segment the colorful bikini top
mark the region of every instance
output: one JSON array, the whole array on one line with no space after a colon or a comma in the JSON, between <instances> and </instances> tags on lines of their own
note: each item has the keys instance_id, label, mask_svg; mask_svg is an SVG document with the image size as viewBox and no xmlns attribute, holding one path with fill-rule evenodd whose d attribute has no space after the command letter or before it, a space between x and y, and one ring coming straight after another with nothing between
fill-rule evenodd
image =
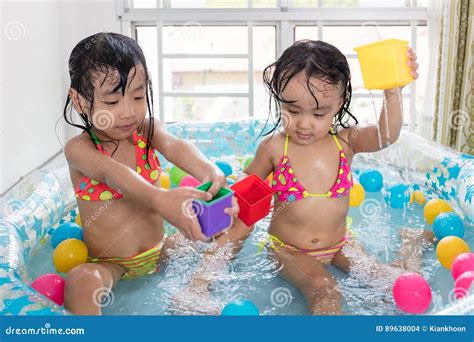
<instances>
[{"instance_id":1,"label":"colorful bikini top","mask_svg":"<svg viewBox=\"0 0 474 342\"><path fill-rule=\"evenodd\" d=\"M152 184L159 178L161 171L160 163L156 154L151 148L149 149L148 160L150 161L151 165L147 162L146 151L146 140L143 138L141 133L135 132L133 134L133 142L135 146L136 166L136 172ZM109 201L107 200L122 198L123 194L118 190L113 189L106 185L88 177L84 176L75 189L76 197L88 201ZM98 150L108 156L110 156L104 149L101 143L95 134L91 130L90 132L93 140Z\"/></svg>"},{"instance_id":2,"label":"colorful bikini top","mask_svg":"<svg viewBox=\"0 0 474 342\"><path fill-rule=\"evenodd\" d=\"M274 172L272 187L276 194L278 200L282 202L290 202L302 199L308 197L321 197L340 198L348 195L353 183L349 165L340 143L335 134L332 134L333 137L339 150L339 166L337 178L334 184L328 192L324 194L312 194L308 193L298 180L291 165L287 152L289 137L287 134L284 149L284 154Z\"/></svg>"}]
</instances>

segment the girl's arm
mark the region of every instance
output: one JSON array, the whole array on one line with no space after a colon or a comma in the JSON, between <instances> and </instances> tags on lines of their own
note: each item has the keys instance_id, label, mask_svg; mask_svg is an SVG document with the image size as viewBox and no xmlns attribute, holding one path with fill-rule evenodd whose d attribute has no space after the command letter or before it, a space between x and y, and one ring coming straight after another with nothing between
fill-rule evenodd
<instances>
[{"instance_id":1,"label":"girl's arm","mask_svg":"<svg viewBox=\"0 0 474 342\"><path fill-rule=\"evenodd\" d=\"M200 151L194 144L186 140L178 138L167 132L164 126L160 121L155 119L154 122L154 132L152 142L152 146L156 149L169 161L197 179L204 183L210 181L213 183L211 187L208 191L214 196L220 188L226 185L226 180L224 175L220 169L215 164L210 162Z\"/></svg>"},{"instance_id":2,"label":"girl's arm","mask_svg":"<svg viewBox=\"0 0 474 342\"><path fill-rule=\"evenodd\" d=\"M222 266L222 262L229 262L240 252L246 240L253 230L254 226L249 227L239 219L235 218L232 226L217 237L215 247L207 251L204 255L201 263L188 286L188 289L193 292L197 292L211 283L211 281L207 275L218 271ZM258 147L254 159L239 178L242 179L246 177L250 174L255 174L262 179L266 179L273 170L273 165L271 152L271 147L274 141L270 141L270 137L263 140ZM230 253L218 253L219 248L229 244L231 249Z\"/></svg>"},{"instance_id":3,"label":"girl's arm","mask_svg":"<svg viewBox=\"0 0 474 342\"><path fill-rule=\"evenodd\" d=\"M161 215L162 217L182 231L185 236L192 240L208 240L201 232L200 226L196 218L189 215L184 215L182 208L185 203L191 198L198 198L204 200L211 200L211 195L205 192L190 188L184 188L169 190L158 188L146 181L133 170L127 166L99 152L91 141L78 136L70 140L65 146L64 152L70 168L76 169L83 174L89 177L107 185L112 188L119 189L124 196L140 204L145 208L151 208Z\"/></svg>"},{"instance_id":4,"label":"girl's arm","mask_svg":"<svg viewBox=\"0 0 474 342\"><path fill-rule=\"evenodd\" d=\"M378 124L361 127L362 126L353 126L348 129L348 142L354 153L367 152L374 152L383 149L396 141L399 136L403 122L402 109L401 88L396 88L388 89L384 91L386 105L382 106ZM412 69L410 74L415 80L419 77L417 73L418 65L416 62L416 56L409 47L407 53L408 58L407 65ZM385 114L385 106L387 110ZM380 141L379 138L379 131L380 133Z\"/></svg>"},{"instance_id":5,"label":"girl's arm","mask_svg":"<svg viewBox=\"0 0 474 342\"><path fill-rule=\"evenodd\" d=\"M271 151L272 147L275 142L271 141L272 137L267 137L260 143L257 149L255 156L252 161L244 171L243 174L246 176L251 174L255 174L264 181L273 170L273 164ZM241 176L241 179L246 177Z\"/></svg>"}]
</instances>

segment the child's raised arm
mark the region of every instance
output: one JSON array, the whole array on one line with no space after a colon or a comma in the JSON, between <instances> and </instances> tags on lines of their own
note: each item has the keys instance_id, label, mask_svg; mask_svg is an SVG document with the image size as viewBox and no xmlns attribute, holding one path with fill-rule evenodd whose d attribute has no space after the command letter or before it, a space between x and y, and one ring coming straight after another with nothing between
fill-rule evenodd
<instances>
[{"instance_id":1,"label":"child's raised arm","mask_svg":"<svg viewBox=\"0 0 474 342\"><path fill-rule=\"evenodd\" d=\"M399 136L403 122L402 111L402 103L401 92L402 88L398 88L388 89L384 91L385 99L386 104L382 108L380 115L378 124L363 127L359 126L355 126L348 128L347 133L348 142L354 153L367 152L374 152L383 149L396 141ZM411 69L411 75L415 81L418 77L417 71L418 65L416 62L416 56L412 51L410 47L407 53L408 59L407 64ZM384 112L386 106L387 113Z\"/></svg>"},{"instance_id":2,"label":"child's raised arm","mask_svg":"<svg viewBox=\"0 0 474 342\"><path fill-rule=\"evenodd\" d=\"M72 139L66 144L64 152L70 168L76 169L83 174L89 177L107 185L112 188L119 189L124 196L143 205L145 207L156 210L162 217L182 231L185 236L192 240L208 240L206 236L201 232L200 226L196 218L189 215L184 215L182 208L183 204L191 198L198 198L204 200L209 200L212 196L205 192L190 188L182 188L170 190L161 189L150 184L129 167L99 152L91 141L78 136Z\"/></svg>"}]
</instances>

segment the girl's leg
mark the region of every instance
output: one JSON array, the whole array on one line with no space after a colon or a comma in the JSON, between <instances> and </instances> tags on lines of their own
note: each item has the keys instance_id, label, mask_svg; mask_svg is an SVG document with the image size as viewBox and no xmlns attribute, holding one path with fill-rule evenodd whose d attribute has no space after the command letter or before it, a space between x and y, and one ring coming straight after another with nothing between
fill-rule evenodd
<instances>
[{"instance_id":1,"label":"girl's leg","mask_svg":"<svg viewBox=\"0 0 474 342\"><path fill-rule=\"evenodd\" d=\"M108 295L113 287L121 278L125 271L121 266L110 263L85 263L75 267L68 272L65 285L65 298L64 305L67 310L76 315L101 315L101 303L104 296Z\"/></svg>"},{"instance_id":2,"label":"girl's leg","mask_svg":"<svg viewBox=\"0 0 474 342\"><path fill-rule=\"evenodd\" d=\"M336 282L332 275L326 270L325 265L315 258L304 253L289 251L284 248L280 248L276 251L271 251L276 257L281 267L281 275L303 293L308 302L310 312L315 315L338 315L342 313L341 308L341 296L336 288L337 286Z\"/></svg>"},{"instance_id":3,"label":"girl's leg","mask_svg":"<svg viewBox=\"0 0 474 342\"><path fill-rule=\"evenodd\" d=\"M390 265L379 263L374 256L369 256L361 245L352 238L348 240L346 244L335 256L332 261L333 264L347 273L358 266L369 275L371 279L381 279L379 278L394 279L404 271L418 272L421 266L421 260L423 245L434 241L434 234L430 231L422 231L415 229L403 228L400 233L402 244L399 253L399 259L394 262Z\"/></svg>"}]
</instances>

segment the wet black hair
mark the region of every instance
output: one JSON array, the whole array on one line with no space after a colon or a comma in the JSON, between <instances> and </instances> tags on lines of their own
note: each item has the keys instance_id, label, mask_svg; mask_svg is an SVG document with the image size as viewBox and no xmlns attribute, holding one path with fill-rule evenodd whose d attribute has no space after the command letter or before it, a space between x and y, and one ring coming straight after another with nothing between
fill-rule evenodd
<instances>
[{"instance_id":1,"label":"wet black hair","mask_svg":"<svg viewBox=\"0 0 474 342\"><path fill-rule=\"evenodd\" d=\"M307 76L306 86L316 103L317 109L319 106L318 100L311 89L315 87L310 84L310 78L315 78L320 79L332 85L337 85L341 84L343 90L342 95L344 99L343 103L335 115L333 125L336 132L337 126L341 126L345 128L349 127L348 121L352 118L357 125L358 121L349 109L352 95L351 76L349 66L346 57L337 48L332 45L322 41L308 40L300 40L285 50L278 60L265 68L263 72L263 79L265 87L270 96L269 107L269 115L265 127L272 116L272 104L274 106L276 121L273 127L260 135L265 136L276 131L282 121L282 116L281 103L292 103L295 101L288 101L282 98L282 93L291 79L303 70Z\"/></svg>"},{"instance_id":2,"label":"wet black hair","mask_svg":"<svg viewBox=\"0 0 474 342\"><path fill-rule=\"evenodd\" d=\"M137 42L131 38L117 33L100 32L82 40L73 48L69 60L70 88L74 89L89 102L90 116L94 112L93 108L94 100L94 82L100 73L104 73L105 77L101 85L117 70L119 75L115 81L117 82L114 91L121 90L123 96L127 87L135 76L137 65L142 65L145 73L146 100L148 111L149 128L147 134L146 155L148 156L154 131L153 97L151 81L143 52ZM72 101L72 97L68 94L63 112L63 116L67 123L85 131L93 138L92 128L107 136L103 131L94 126L82 109L79 113L82 125L74 122ZM133 68L132 79L128 79L128 75ZM116 145L115 152L119 146L117 142L109 140ZM141 124L138 131L144 131Z\"/></svg>"}]
</instances>

